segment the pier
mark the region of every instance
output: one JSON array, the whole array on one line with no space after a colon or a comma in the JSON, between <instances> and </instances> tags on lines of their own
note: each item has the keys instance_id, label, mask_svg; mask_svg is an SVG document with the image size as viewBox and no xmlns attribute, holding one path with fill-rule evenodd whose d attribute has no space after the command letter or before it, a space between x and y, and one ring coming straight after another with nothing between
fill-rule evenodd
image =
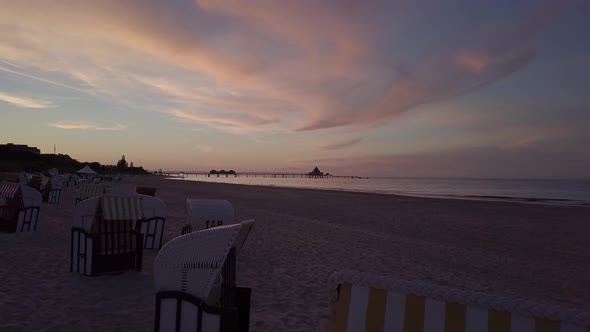
<instances>
[{"instance_id":1,"label":"pier","mask_svg":"<svg viewBox=\"0 0 590 332\"><path fill-rule=\"evenodd\" d=\"M362 178L357 176L340 176L328 174L292 173L294 172L230 172L232 171L225 172L221 171L212 173L211 171L162 171L155 174L168 177L185 178L193 176L198 178L199 176L206 177L250 177L257 178L255 177L268 178L342 178Z\"/></svg>"}]
</instances>

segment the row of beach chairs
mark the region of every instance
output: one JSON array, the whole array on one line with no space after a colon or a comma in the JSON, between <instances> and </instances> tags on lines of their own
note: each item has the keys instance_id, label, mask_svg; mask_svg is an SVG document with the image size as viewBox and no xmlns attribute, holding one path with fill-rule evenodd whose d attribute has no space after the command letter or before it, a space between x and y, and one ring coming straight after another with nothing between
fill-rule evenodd
<instances>
[{"instance_id":1,"label":"row of beach chairs","mask_svg":"<svg viewBox=\"0 0 590 332\"><path fill-rule=\"evenodd\" d=\"M167 213L165 204L157 197L140 194L128 190L114 194L101 185L88 185L80 188L74 214L71 237L71 261L70 270L90 277L125 270L142 270L143 249L154 249L159 251L154 262L154 277L156 285L156 306L155 331L249 331L251 288L238 286L236 269L237 257L254 224L254 220L236 221L234 207L226 200L186 199L187 226L183 227L179 236L162 245L162 237ZM154 190L147 188L139 191L155 194Z\"/></svg>"}]
</instances>

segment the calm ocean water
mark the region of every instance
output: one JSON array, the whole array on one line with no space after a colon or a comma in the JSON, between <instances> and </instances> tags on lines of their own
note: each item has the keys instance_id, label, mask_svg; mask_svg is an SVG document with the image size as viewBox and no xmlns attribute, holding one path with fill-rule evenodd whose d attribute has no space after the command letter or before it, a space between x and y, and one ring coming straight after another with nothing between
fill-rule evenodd
<instances>
[{"instance_id":1,"label":"calm ocean water","mask_svg":"<svg viewBox=\"0 0 590 332\"><path fill-rule=\"evenodd\" d=\"M427 197L458 198L465 199L515 201L533 203L590 206L590 180L515 180L493 179L436 179L414 178L331 178L315 179L303 178L239 177L228 176L212 177L190 175L183 180L252 185L304 188L312 188L345 191L362 192Z\"/></svg>"}]
</instances>

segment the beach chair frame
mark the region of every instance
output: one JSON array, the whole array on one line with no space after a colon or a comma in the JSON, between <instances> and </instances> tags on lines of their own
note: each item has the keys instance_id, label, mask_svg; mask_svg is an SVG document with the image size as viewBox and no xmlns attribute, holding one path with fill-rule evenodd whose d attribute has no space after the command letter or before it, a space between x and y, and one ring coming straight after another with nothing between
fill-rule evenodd
<instances>
[{"instance_id":1,"label":"beach chair frame","mask_svg":"<svg viewBox=\"0 0 590 332\"><path fill-rule=\"evenodd\" d=\"M70 272L78 272L84 275L91 276L129 269L134 269L140 272L142 268L143 244L143 235L133 229L126 229L112 232L107 231L96 233L89 233L85 230L74 226L71 231L71 261ZM123 224L119 221L112 224ZM119 246L122 241L124 246Z\"/></svg>"},{"instance_id":2,"label":"beach chair frame","mask_svg":"<svg viewBox=\"0 0 590 332\"><path fill-rule=\"evenodd\" d=\"M239 331L248 331L249 325L251 288L235 286L235 268L236 244L241 245L246 236L253 224L253 220L246 223L221 226L180 236L165 244L154 262L154 275L156 283L157 295L155 331L160 331L161 317L164 312L168 318L165 322L170 325L170 317L175 317L175 327L176 331L184 330L180 328L198 321L202 325L202 308L218 311L219 315L228 313L234 318L216 317L221 320L218 327L209 320L207 327L191 326L191 328L204 331ZM175 306L169 306L163 313L161 303L163 298L174 299ZM183 301L187 301L199 309L187 311L182 305ZM216 281L220 280L221 275L221 282L215 285ZM228 322L223 321L228 318Z\"/></svg>"},{"instance_id":3,"label":"beach chair frame","mask_svg":"<svg viewBox=\"0 0 590 332\"><path fill-rule=\"evenodd\" d=\"M237 308L232 308L217 306L211 306L197 297L191 295L180 291L161 291L156 294L156 312L154 330L156 332L160 332L160 321L162 314L162 302L169 300L173 301L175 307L174 311L176 312L174 331L181 331L182 323L182 309L188 305L194 306L196 310L197 318L196 332L212 332L204 329L203 323L205 314L219 316L219 328L216 332L238 332L239 312Z\"/></svg>"},{"instance_id":4,"label":"beach chair frame","mask_svg":"<svg viewBox=\"0 0 590 332\"><path fill-rule=\"evenodd\" d=\"M163 233L166 222L167 208L164 202L159 198L152 196L140 194L135 194L142 199L143 214L144 218L137 221L136 228L137 231L143 234L144 238L144 249L159 249L162 247L163 237Z\"/></svg>"},{"instance_id":5,"label":"beach chair frame","mask_svg":"<svg viewBox=\"0 0 590 332\"><path fill-rule=\"evenodd\" d=\"M95 197L80 203L89 205L81 207L94 211L91 215L77 216L82 219L89 218L85 228L75 224L71 229L70 266L70 272L77 272L89 276L95 276L101 274L130 269L141 271L144 241L142 232L137 231L136 220L105 220L100 206L102 197Z\"/></svg>"},{"instance_id":6,"label":"beach chair frame","mask_svg":"<svg viewBox=\"0 0 590 332\"><path fill-rule=\"evenodd\" d=\"M61 179L62 178L51 178L44 187L42 195L43 201L52 204L59 204L60 200L61 193L63 185Z\"/></svg>"},{"instance_id":7,"label":"beach chair frame","mask_svg":"<svg viewBox=\"0 0 590 332\"><path fill-rule=\"evenodd\" d=\"M9 218L4 218L0 217L0 232L14 233L19 232L25 232L36 231L36 230L40 208L35 206L31 206L29 207L21 207L17 209L13 217Z\"/></svg>"},{"instance_id":8,"label":"beach chair frame","mask_svg":"<svg viewBox=\"0 0 590 332\"><path fill-rule=\"evenodd\" d=\"M144 218L137 221L136 226L136 231L143 235L143 247L146 249L158 249L162 247L163 234L166 218L164 217L151 217L149 218Z\"/></svg>"},{"instance_id":9,"label":"beach chair frame","mask_svg":"<svg viewBox=\"0 0 590 332\"><path fill-rule=\"evenodd\" d=\"M397 331L431 330L458 331L510 331L529 332L536 331L585 332L590 329L590 312L555 305L499 296L442 286L427 282L386 277L345 270L334 273L330 278L331 301L329 325L323 327L323 331L365 331L370 330Z\"/></svg>"},{"instance_id":10,"label":"beach chair frame","mask_svg":"<svg viewBox=\"0 0 590 332\"><path fill-rule=\"evenodd\" d=\"M47 196L47 202L51 204L59 204L60 202L60 198L62 189L61 188L57 189L53 189L53 188L49 190Z\"/></svg>"}]
</instances>

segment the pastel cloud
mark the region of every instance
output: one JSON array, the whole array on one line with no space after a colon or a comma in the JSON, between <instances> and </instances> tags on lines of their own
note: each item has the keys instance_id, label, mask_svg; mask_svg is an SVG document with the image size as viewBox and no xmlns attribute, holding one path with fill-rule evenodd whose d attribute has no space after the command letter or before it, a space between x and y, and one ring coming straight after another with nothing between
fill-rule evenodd
<instances>
[{"instance_id":1,"label":"pastel cloud","mask_svg":"<svg viewBox=\"0 0 590 332\"><path fill-rule=\"evenodd\" d=\"M304 131L346 126L371 127L383 125L420 106L472 91L502 79L521 69L535 59L534 37L546 27L543 8L515 20L505 32L478 32L457 48L459 52L439 51L410 63L393 56L385 60L375 54L390 54L391 50L381 48L379 41L387 41L389 30L380 31L371 26L370 15L383 10L377 2L358 3L354 1L342 1L337 4L312 1L284 2L265 0L244 2L235 0L207 1L175 1L175 7L149 1L140 3L115 1L86 2L62 0L49 3L42 1L11 1L4 5L0 17L0 54L15 68L0 68L5 72L111 99L126 106L162 112L176 118L223 130L256 131L262 127Z\"/></svg>"},{"instance_id":2,"label":"pastel cloud","mask_svg":"<svg viewBox=\"0 0 590 332\"><path fill-rule=\"evenodd\" d=\"M76 130L89 130L112 131L117 131L126 130L128 126L127 125L116 122L113 125L109 126L100 125L95 123L79 122L62 121L48 124L49 126L61 129Z\"/></svg>"},{"instance_id":3,"label":"pastel cloud","mask_svg":"<svg viewBox=\"0 0 590 332\"><path fill-rule=\"evenodd\" d=\"M317 145L318 150L334 150L347 148L356 145L360 143L363 139L359 137L360 138L355 138L342 141L335 142L331 142Z\"/></svg>"},{"instance_id":4,"label":"pastel cloud","mask_svg":"<svg viewBox=\"0 0 590 332\"><path fill-rule=\"evenodd\" d=\"M0 91L0 101L5 101L3 102L9 103L22 108L31 108L36 109L57 107L58 106L51 101L33 98L16 95Z\"/></svg>"}]
</instances>

